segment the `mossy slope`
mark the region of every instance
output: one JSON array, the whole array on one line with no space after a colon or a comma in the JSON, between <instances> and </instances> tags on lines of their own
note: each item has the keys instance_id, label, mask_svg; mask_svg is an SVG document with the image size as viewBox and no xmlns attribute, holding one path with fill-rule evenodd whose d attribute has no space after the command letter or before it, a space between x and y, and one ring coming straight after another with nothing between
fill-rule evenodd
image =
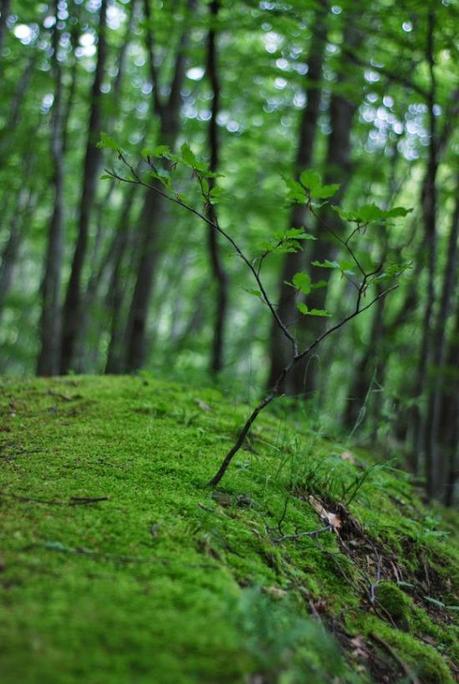
<instances>
[{"instance_id":1,"label":"mossy slope","mask_svg":"<svg viewBox=\"0 0 459 684\"><path fill-rule=\"evenodd\" d=\"M19 384L3 381L0 408L1 507L0 610L0 676L3 684L129 683L322 682L453 682L457 672L457 539L422 507L402 472L370 465L361 453L358 462L343 453L344 447L270 416L258 422L247 450L243 450L216 495L205 487L247 411L247 407L227 402L217 390L194 390L144 377L37 380ZM317 502L338 516L341 529L308 536L303 533L324 528L317 511Z\"/></svg>"}]
</instances>

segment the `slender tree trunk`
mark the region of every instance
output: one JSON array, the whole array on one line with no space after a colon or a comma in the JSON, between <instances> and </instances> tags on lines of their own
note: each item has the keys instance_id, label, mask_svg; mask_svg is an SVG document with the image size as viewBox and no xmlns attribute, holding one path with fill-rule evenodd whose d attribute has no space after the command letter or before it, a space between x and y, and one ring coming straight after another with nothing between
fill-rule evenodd
<instances>
[{"instance_id":1,"label":"slender tree trunk","mask_svg":"<svg viewBox=\"0 0 459 684\"><path fill-rule=\"evenodd\" d=\"M358 109L358 103L355 99L351 101L340 92L342 86L349 82L350 59L343 54L343 65L337 79L337 87L332 94L330 102L330 127L325 166L325 183L340 183L340 188L332 203L339 203L343 196L351 174L351 135L354 116ZM318 386L318 365L314 358L305 363L299 364L292 376L292 384L290 391L296 394L310 397ZM337 247L330 234L319 234L312 248L311 262L334 258ZM299 319L299 335L301 340L314 339L320 335L324 328L324 319L304 316ZM354 27L352 17L344 28L343 42L347 47L351 46L356 51L363 41L361 33ZM338 234L342 232L342 223L337 213L328 206L323 209L321 221ZM324 309L327 295L327 288L317 288L308 297L308 304L310 308ZM312 266L311 276L314 281L316 273ZM361 88L356 86L356 94L361 95Z\"/></svg>"},{"instance_id":2,"label":"slender tree trunk","mask_svg":"<svg viewBox=\"0 0 459 684\"><path fill-rule=\"evenodd\" d=\"M0 0L0 74L2 67L1 58L1 54L3 47L5 37L6 29L6 22L9 15L11 0Z\"/></svg>"},{"instance_id":3,"label":"slender tree trunk","mask_svg":"<svg viewBox=\"0 0 459 684\"><path fill-rule=\"evenodd\" d=\"M210 368L212 373L217 373L222 370L224 357L224 338L228 299L228 278L224 268L218 233L209 226L208 231L208 248L213 277L217 292L214 315L214 325ZM217 30L216 26L220 5L219 0L212 0L209 6L210 22L210 27L208 35L207 54L207 72L212 91L211 117L209 122L208 141L210 152L210 171L213 173L217 172L219 164L219 141L217 120L220 107L220 93L221 89L219 74L217 47ZM214 206L209 206L207 211L209 219L215 223L217 219L216 211ZM214 187L216 179L210 178L209 183L210 188Z\"/></svg>"},{"instance_id":4,"label":"slender tree trunk","mask_svg":"<svg viewBox=\"0 0 459 684\"><path fill-rule=\"evenodd\" d=\"M430 86L428 106L429 116L429 131L430 137L428 163L425 182L423 190L422 205L424 228L424 255L427 260L427 295L422 324L422 335L414 393L419 403L414 407L413 428L413 453L418 464L421 456L425 456L426 488L428 497L433 495L434 487L430 449L426 454L426 412L422 409L420 404L425 396L428 367L432 349L432 320L435 301L435 280L437 256L437 229L436 225L437 203L437 188L436 183L438 168L437 129L435 112L436 86L434 56L434 39L435 17L432 9L428 16L428 24L426 53L430 76Z\"/></svg>"},{"instance_id":5,"label":"slender tree trunk","mask_svg":"<svg viewBox=\"0 0 459 684\"><path fill-rule=\"evenodd\" d=\"M25 97L27 92L35 69L37 58L37 52L34 50L30 56L17 82L16 88L13 97L9 106L9 113L6 121L0 132L0 164L3 165L15 140L14 134L19 126L21 119Z\"/></svg>"},{"instance_id":6,"label":"slender tree trunk","mask_svg":"<svg viewBox=\"0 0 459 684\"><path fill-rule=\"evenodd\" d=\"M55 86L51 128L51 156L54 169L53 173L54 203L52 215L50 221L42 287L42 307L40 325L40 350L37 362L37 374L47 376L55 375L59 372L61 328L61 319L60 298L63 251L64 185L63 122L63 95L62 72L58 54L60 33L57 21L53 30L52 40L53 44L52 69ZM58 1L56 0L54 10L56 17L58 12Z\"/></svg>"},{"instance_id":7,"label":"slender tree trunk","mask_svg":"<svg viewBox=\"0 0 459 684\"><path fill-rule=\"evenodd\" d=\"M459 472L459 376L458 372L459 366L459 307L456 303L455 321L449 343L449 347L446 357L446 365L447 373L445 373L442 391L439 432L441 447L444 454L444 467L445 471L444 478L444 489L442 493L442 498L446 506L452 506L455 502L456 489Z\"/></svg>"},{"instance_id":8,"label":"slender tree trunk","mask_svg":"<svg viewBox=\"0 0 459 684\"><path fill-rule=\"evenodd\" d=\"M148 310L153 288L155 271L158 259L158 241L160 228L165 209L165 201L152 189L146 192L140 220L140 255L130 309L126 333L124 370L130 372L141 368L145 362ZM159 91L153 47L154 48L151 30L151 18L148 0L145 0L145 16L148 21L146 40L153 89L152 93L153 109L160 122L160 141L173 148L179 131L181 102L182 100L181 89L185 74L186 60L186 51L188 43L188 28L186 24L179 42L178 51L168 99L165 103L161 101ZM195 0L188 0L187 12L188 18L195 6Z\"/></svg>"},{"instance_id":9,"label":"slender tree trunk","mask_svg":"<svg viewBox=\"0 0 459 684\"><path fill-rule=\"evenodd\" d=\"M11 221L9 236L1 255L0 270L0 320L2 316L5 308L5 302L13 283L15 269L17 263L20 246L23 239L34 197L33 189L27 188L25 183L25 187L20 191L16 209Z\"/></svg>"},{"instance_id":10,"label":"slender tree trunk","mask_svg":"<svg viewBox=\"0 0 459 684\"><path fill-rule=\"evenodd\" d=\"M446 464L442 458L441 438L440 431L442 403L442 388L445 381L445 368L447 348L446 332L457 284L459 225L459 199L457 199L453 214L448 246L447 261L444 274L441 297L432 343L432 358L431 371L433 375L428 400L428 406L426 424L426 462L431 465L429 474L430 482L429 491L434 497L444 493L442 489L445 481L445 470Z\"/></svg>"},{"instance_id":11,"label":"slender tree trunk","mask_svg":"<svg viewBox=\"0 0 459 684\"><path fill-rule=\"evenodd\" d=\"M95 235L88 268L90 275L83 297L83 303L81 309L81 320L77 343L77 372L83 372L87 371L88 358L86 341L94 306L98 298L100 286L104 272L104 264L100 264L100 254L102 247L106 217L106 210L109 205L116 187L116 181L110 181L105 194L98 203L95 209ZM113 80L110 95L112 105L115 109L122 93L127 53L131 40L133 30L137 4L136 0L132 0L129 6L128 20L123 41L117 56L116 74ZM104 123L104 130L107 134L112 135L116 122L115 116L111 114ZM128 230L128 226L122 225L123 236ZM93 348L91 356L97 356L97 349ZM129 201L128 217L133 202ZM116 236L112 244L117 243ZM131 192L132 199L136 193ZM123 206L121 213L125 215Z\"/></svg>"},{"instance_id":12,"label":"slender tree trunk","mask_svg":"<svg viewBox=\"0 0 459 684\"><path fill-rule=\"evenodd\" d=\"M121 322L122 318L123 304L125 297L125 285L123 281L123 264L130 235L129 227L130 223L129 219L135 196L134 192L130 190L125 199L118 226L112 262L113 266L107 290L106 301L106 307L110 323L110 339L105 369L105 373L120 373L123 367L122 362L122 327Z\"/></svg>"},{"instance_id":13,"label":"slender tree trunk","mask_svg":"<svg viewBox=\"0 0 459 684\"><path fill-rule=\"evenodd\" d=\"M320 28L311 40L308 61L308 69L305 86L306 103L301 116L299 132L297 153L295 163L295 173L298 174L312 164L320 109L321 93L321 83L326 37L321 10L315 15ZM288 325L292 325L298 316L295 304L295 294L293 288L286 284L292 280L293 275L304 267L304 255L302 251L285 255L279 285L278 315ZM270 358L270 369L268 379L268 387L272 386L287 363L291 349L289 342L285 337L274 320L271 329ZM306 223L306 212L304 207L300 205L295 205L292 210L289 227L304 227ZM290 377L288 377L286 390L293 392L294 388Z\"/></svg>"},{"instance_id":14,"label":"slender tree trunk","mask_svg":"<svg viewBox=\"0 0 459 684\"><path fill-rule=\"evenodd\" d=\"M87 252L88 234L97 186L97 176L101 159L101 152L97 146L100 135L102 114L101 107L101 86L105 68L106 58L106 32L107 0L101 0L98 36L97 61L91 95L91 103L86 152L84 161L82 193L80 203L78 223L78 234L63 311L63 323L60 370L64 374L71 370L75 361L74 356L82 315L82 278Z\"/></svg>"}]
</instances>

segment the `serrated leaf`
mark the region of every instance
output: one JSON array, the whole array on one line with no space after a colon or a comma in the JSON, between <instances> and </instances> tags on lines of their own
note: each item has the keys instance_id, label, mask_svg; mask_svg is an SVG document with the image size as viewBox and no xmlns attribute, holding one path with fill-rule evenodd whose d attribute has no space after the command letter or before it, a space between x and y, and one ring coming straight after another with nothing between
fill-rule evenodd
<instances>
[{"instance_id":1,"label":"serrated leaf","mask_svg":"<svg viewBox=\"0 0 459 684\"><path fill-rule=\"evenodd\" d=\"M320 309L314 308L308 312L308 315L312 316L321 317L331 317L331 313L324 309Z\"/></svg>"},{"instance_id":2,"label":"serrated leaf","mask_svg":"<svg viewBox=\"0 0 459 684\"><path fill-rule=\"evenodd\" d=\"M301 184L311 191L320 186L321 186L321 178L320 174L316 171L312 169L306 169L300 173L300 180Z\"/></svg>"},{"instance_id":3,"label":"serrated leaf","mask_svg":"<svg viewBox=\"0 0 459 684\"><path fill-rule=\"evenodd\" d=\"M289 177L284 177L283 179L287 186L287 200L291 202L295 203L306 204L307 198L304 189L301 184Z\"/></svg>"},{"instance_id":4,"label":"serrated leaf","mask_svg":"<svg viewBox=\"0 0 459 684\"><path fill-rule=\"evenodd\" d=\"M314 283L311 283L311 290L313 290L323 288L328 286L328 281L324 280L320 280Z\"/></svg>"},{"instance_id":5,"label":"serrated leaf","mask_svg":"<svg viewBox=\"0 0 459 684\"><path fill-rule=\"evenodd\" d=\"M311 234L307 233L301 228L290 228L282 236L288 239L303 240L316 240L317 238Z\"/></svg>"},{"instance_id":6,"label":"serrated leaf","mask_svg":"<svg viewBox=\"0 0 459 684\"><path fill-rule=\"evenodd\" d=\"M326 259L322 261L317 260L312 262L312 265L317 267L331 269L339 269L340 265L335 261L331 261L327 259Z\"/></svg>"},{"instance_id":7,"label":"serrated leaf","mask_svg":"<svg viewBox=\"0 0 459 684\"><path fill-rule=\"evenodd\" d=\"M316 188L312 194L313 197L317 199L327 199L335 195L339 189L340 185L338 184L326 184Z\"/></svg>"},{"instance_id":8,"label":"serrated leaf","mask_svg":"<svg viewBox=\"0 0 459 684\"><path fill-rule=\"evenodd\" d=\"M114 139L104 132L101 132L99 141L96 146L100 149L110 149L115 151L119 151L120 147Z\"/></svg>"},{"instance_id":9,"label":"serrated leaf","mask_svg":"<svg viewBox=\"0 0 459 684\"><path fill-rule=\"evenodd\" d=\"M311 278L307 273L303 272L298 272L293 276L292 281L292 285L298 290L304 294L309 294L311 290Z\"/></svg>"},{"instance_id":10,"label":"serrated leaf","mask_svg":"<svg viewBox=\"0 0 459 684\"><path fill-rule=\"evenodd\" d=\"M260 290L256 289L248 288L244 288L246 292L250 294L259 298L262 297L262 293Z\"/></svg>"}]
</instances>

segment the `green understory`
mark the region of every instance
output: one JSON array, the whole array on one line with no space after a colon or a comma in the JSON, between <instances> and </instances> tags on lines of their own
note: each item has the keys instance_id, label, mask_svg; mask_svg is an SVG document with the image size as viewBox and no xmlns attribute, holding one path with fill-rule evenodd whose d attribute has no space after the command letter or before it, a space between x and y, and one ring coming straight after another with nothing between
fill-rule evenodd
<instances>
[{"instance_id":1,"label":"green understory","mask_svg":"<svg viewBox=\"0 0 459 684\"><path fill-rule=\"evenodd\" d=\"M404 473L344 444L331 442L309 430L306 423L262 417L216 493L205 487L249 410L215 390L188 388L141 376L137 377L71 378L21 383L2 381L0 405L1 510L0 605L0 675L2 684L139 683L157 684L248 682L293 684L303 682L454 682L458 673L459 651L458 546L455 515L424 509Z\"/></svg>"}]
</instances>

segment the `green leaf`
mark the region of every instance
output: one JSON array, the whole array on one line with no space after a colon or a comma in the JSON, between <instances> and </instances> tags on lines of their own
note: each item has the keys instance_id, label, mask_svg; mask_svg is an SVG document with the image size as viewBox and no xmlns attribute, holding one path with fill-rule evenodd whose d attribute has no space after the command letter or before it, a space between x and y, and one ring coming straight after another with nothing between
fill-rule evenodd
<instances>
[{"instance_id":1,"label":"green leaf","mask_svg":"<svg viewBox=\"0 0 459 684\"><path fill-rule=\"evenodd\" d=\"M301 184L289 177L284 177L283 179L287 186L287 200L290 202L300 204L304 204L308 201L304 189Z\"/></svg>"},{"instance_id":2,"label":"green leaf","mask_svg":"<svg viewBox=\"0 0 459 684\"><path fill-rule=\"evenodd\" d=\"M262 292L260 290L256 289L248 288L244 288L246 292L250 294L259 298L263 297L262 296Z\"/></svg>"},{"instance_id":3,"label":"green leaf","mask_svg":"<svg viewBox=\"0 0 459 684\"><path fill-rule=\"evenodd\" d=\"M210 191L209 196L210 199L213 204L217 204L223 196L224 192L222 188L218 186L214 186Z\"/></svg>"},{"instance_id":4,"label":"green leaf","mask_svg":"<svg viewBox=\"0 0 459 684\"><path fill-rule=\"evenodd\" d=\"M100 149L110 149L115 151L119 151L120 147L114 139L107 134L101 131L100 139L96 146Z\"/></svg>"},{"instance_id":5,"label":"green leaf","mask_svg":"<svg viewBox=\"0 0 459 684\"><path fill-rule=\"evenodd\" d=\"M308 313L308 315L312 316L321 317L331 317L331 314L327 311L323 309L319 309L313 308Z\"/></svg>"},{"instance_id":6,"label":"green leaf","mask_svg":"<svg viewBox=\"0 0 459 684\"><path fill-rule=\"evenodd\" d=\"M181 147L181 153L183 162L189 166L195 168L198 162L198 161L190 147L186 142Z\"/></svg>"},{"instance_id":7,"label":"green leaf","mask_svg":"<svg viewBox=\"0 0 459 684\"><path fill-rule=\"evenodd\" d=\"M301 172L300 177L301 184L311 191L320 186L321 186L321 178L320 174L316 171L311 169L307 169Z\"/></svg>"},{"instance_id":8,"label":"green leaf","mask_svg":"<svg viewBox=\"0 0 459 684\"><path fill-rule=\"evenodd\" d=\"M328 286L328 281L324 280L320 280L316 282L311 284L311 290L313 290L323 288Z\"/></svg>"},{"instance_id":9,"label":"green leaf","mask_svg":"<svg viewBox=\"0 0 459 684\"><path fill-rule=\"evenodd\" d=\"M296 305L297 308L302 314L307 315L309 311L307 305L302 302L297 302Z\"/></svg>"},{"instance_id":10,"label":"green leaf","mask_svg":"<svg viewBox=\"0 0 459 684\"><path fill-rule=\"evenodd\" d=\"M298 302L296 305L298 310L304 315L312 316L317 317L330 317L331 315L327 310L312 308L314 309L309 309L306 304L302 302Z\"/></svg>"},{"instance_id":11,"label":"green leaf","mask_svg":"<svg viewBox=\"0 0 459 684\"><path fill-rule=\"evenodd\" d=\"M406 216L414 210L411 208L408 209L403 207L395 207L385 213L387 213L388 218L404 217Z\"/></svg>"},{"instance_id":12,"label":"green leaf","mask_svg":"<svg viewBox=\"0 0 459 684\"><path fill-rule=\"evenodd\" d=\"M298 290L304 294L309 294L311 290L311 278L307 273L303 272L298 272L293 276L292 281L292 285Z\"/></svg>"},{"instance_id":13,"label":"green leaf","mask_svg":"<svg viewBox=\"0 0 459 684\"><path fill-rule=\"evenodd\" d=\"M320 175L316 170L308 169L301 172L300 177L301 184L308 190L311 198L316 200L323 199L327 199L335 195L340 186L337 184L325 184L324 186Z\"/></svg>"},{"instance_id":14,"label":"green leaf","mask_svg":"<svg viewBox=\"0 0 459 684\"><path fill-rule=\"evenodd\" d=\"M322 261L317 261L317 260L312 262L312 265L317 267L331 269L339 269L340 265L335 261L331 261L327 259L326 259Z\"/></svg>"},{"instance_id":15,"label":"green leaf","mask_svg":"<svg viewBox=\"0 0 459 684\"><path fill-rule=\"evenodd\" d=\"M283 234L279 235L279 238L283 237L287 239L304 240L316 240L316 237L310 234L305 232L302 228L291 228L286 231Z\"/></svg>"},{"instance_id":16,"label":"green leaf","mask_svg":"<svg viewBox=\"0 0 459 684\"><path fill-rule=\"evenodd\" d=\"M385 221L391 218L404 217L413 210L400 207L395 207L389 210L382 210L373 203L371 204L364 205L354 211L345 211L337 207L333 207L334 211L336 211L342 219L352 222L367 224L373 221Z\"/></svg>"},{"instance_id":17,"label":"green leaf","mask_svg":"<svg viewBox=\"0 0 459 684\"><path fill-rule=\"evenodd\" d=\"M327 184L319 187L314 190L313 197L317 199L327 199L335 195L341 185L337 184Z\"/></svg>"},{"instance_id":18,"label":"green leaf","mask_svg":"<svg viewBox=\"0 0 459 684\"><path fill-rule=\"evenodd\" d=\"M181 161L186 165L197 171L211 175L206 164L198 159L197 158L187 143L184 143L181 147L181 154L182 156Z\"/></svg>"}]
</instances>

